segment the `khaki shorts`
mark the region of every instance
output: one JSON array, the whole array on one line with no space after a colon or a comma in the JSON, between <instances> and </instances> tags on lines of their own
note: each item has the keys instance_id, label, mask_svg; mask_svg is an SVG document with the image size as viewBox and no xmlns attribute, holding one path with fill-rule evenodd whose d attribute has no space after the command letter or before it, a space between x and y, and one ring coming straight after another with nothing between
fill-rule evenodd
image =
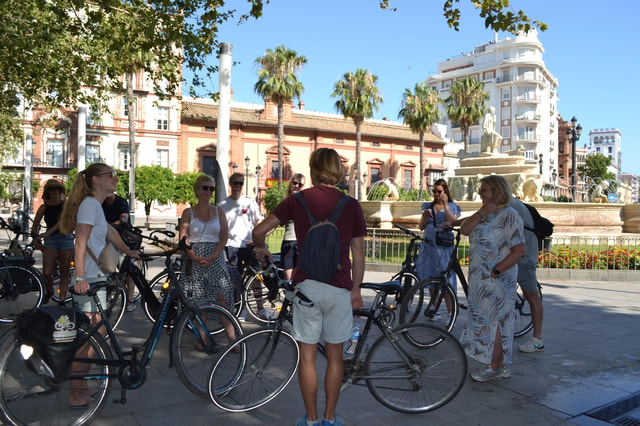
<instances>
[{"instance_id":1,"label":"khaki shorts","mask_svg":"<svg viewBox=\"0 0 640 426\"><path fill-rule=\"evenodd\" d=\"M293 306L293 336L298 342L313 344L323 341L329 343L342 343L348 340L352 334L353 324L353 317L351 303L351 295L350 291L313 280L307 279L297 285L297 289L309 298L313 303L312 308L300 303L298 298L294 299Z\"/></svg>"},{"instance_id":2,"label":"khaki shorts","mask_svg":"<svg viewBox=\"0 0 640 426\"><path fill-rule=\"evenodd\" d=\"M72 293L72 297L74 305L75 306L82 311L86 313L91 313L98 312L98 309L93 297L94 296L81 295L77 295ZM106 288L101 288L97 293L98 296L103 309L107 309L106 292ZM106 276L100 276L102 277L87 278L86 281L91 284L91 283L102 282L106 282ZM75 282L75 278L74 280L70 282Z\"/></svg>"}]
</instances>

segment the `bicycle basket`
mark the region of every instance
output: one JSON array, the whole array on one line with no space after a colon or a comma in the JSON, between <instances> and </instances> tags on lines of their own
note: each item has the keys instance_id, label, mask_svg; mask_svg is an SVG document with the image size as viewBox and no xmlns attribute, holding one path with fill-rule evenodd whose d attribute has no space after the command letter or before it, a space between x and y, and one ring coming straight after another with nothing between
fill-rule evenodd
<instances>
[{"instance_id":1,"label":"bicycle basket","mask_svg":"<svg viewBox=\"0 0 640 426\"><path fill-rule=\"evenodd\" d=\"M72 360L77 349L76 343L77 331L82 323L89 323L88 319L84 313L76 309L56 306L47 306L26 310L17 317L17 339L20 344L27 347L22 353L28 368L40 375L49 378L57 379L68 374L70 369Z\"/></svg>"}]
</instances>

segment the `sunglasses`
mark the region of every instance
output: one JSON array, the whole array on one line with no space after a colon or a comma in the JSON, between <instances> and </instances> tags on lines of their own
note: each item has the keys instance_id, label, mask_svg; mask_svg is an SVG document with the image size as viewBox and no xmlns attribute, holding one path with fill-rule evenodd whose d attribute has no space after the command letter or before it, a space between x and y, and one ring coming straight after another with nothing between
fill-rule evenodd
<instances>
[{"instance_id":1,"label":"sunglasses","mask_svg":"<svg viewBox=\"0 0 640 426\"><path fill-rule=\"evenodd\" d=\"M440 194L443 193L443 190L435 190L432 192Z\"/></svg>"},{"instance_id":2,"label":"sunglasses","mask_svg":"<svg viewBox=\"0 0 640 426\"><path fill-rule=\"evenodd\" d=\"M213 192L215 189L215 187L214 186L210 186L202 185L200 188L205 191L209 191Z\"/></svg>"},{"instance_id":3,"label":"sunglasses","mask_svg":"<svg viewBox=\"0 0 640 426\"><path fill-rule=\"evenodd\" d=\"M304 185L304 183L300 182L292 181L292 185L294 186L303 187Z\"/></svg>"},{"instance_id":4,"label":"sunglasses","mask_svg":"<svg viewBox=\"0 0 640 426\"><path fill-rule=\"evenodd\" d=\"M108 171L110 172L105 172L97 174L97 176L110 175L111 175L112 180L113 179L117 178L117 172L115 171Z\"/></svg>"},{"instance_id":5,"label":"sunglasses","mask_svg":"<svg viewBox=\"0 0 640 426\"><path fill-rule=\"evenodd\" d=\"M242 181L232 181L231 184L233 185L237 185L241 186L245 183Z\"/></svg>"}]
</instances>

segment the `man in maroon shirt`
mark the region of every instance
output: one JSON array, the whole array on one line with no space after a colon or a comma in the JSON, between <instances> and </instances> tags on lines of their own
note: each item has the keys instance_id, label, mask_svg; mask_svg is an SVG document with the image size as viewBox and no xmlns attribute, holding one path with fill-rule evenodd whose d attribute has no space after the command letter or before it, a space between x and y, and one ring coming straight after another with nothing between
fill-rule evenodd
<instances>
[{"instance_id":1,"label":"man in maroon shirt","mask_svg":"<svg viewBox=\"0 0 640 426\"><path fill-rule=\"evenodd\" d=\"M335 413L340 388L343 376L343 344L351 335L353 327L352 309L363 308L363 302L359 286L364 276L364 239L366 227L360 204L354 199L350 199L336 223L340 242L340 268L328 284L309 279L299 267L294 270L292 279L297 288L313 302L313 306L293 305L293 335L300 347L299 381L307 414L296 422L297 426L316 425L341 425L342 421ZM319 221L327 220L343 194L334 186L343 179L342 163L337 151L327 148L320 148L312 153L309 162L311 179L314 186L301 192L312 215ZM291 196L281 202L268 217L254 228L252 237L256 246L255 253L258 258L271 255L265 246L265 237L273 228L293 220L300 250L304 252L304 242L306 234L311 225L307 214L301 203ZM325 377L325 407L322 423L318 416L316 397L318 384L316 367L317 343L321 340L325 341L328 362ZM351 251L351 262L347 248Z\"/></svg>"}]
</instances>

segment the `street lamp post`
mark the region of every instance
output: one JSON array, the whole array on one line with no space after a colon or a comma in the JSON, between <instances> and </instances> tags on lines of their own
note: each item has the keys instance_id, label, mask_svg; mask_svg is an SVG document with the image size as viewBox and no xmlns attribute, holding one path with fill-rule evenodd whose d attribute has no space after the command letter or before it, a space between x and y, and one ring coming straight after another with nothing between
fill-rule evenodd
<instances>
[{"instance_id":1,"label":"street lamp post","mask_svg":"<svg viewBox=\"0 0 640 426\"><path fill-rule=\"evenodd\" d=\"M542 177L543 171L543 154L539 154L539 162L538 160L539 166L539 172Z\"/></svg>"},{"instance_id":2,"label":"street lamp post","mask_svg":"<svg viewBox=\"0 0 640 426\"><path fill-rule=\"evenodd\" d=\"M367 177L368 176L366 172L362 174L363 178L364 189L362 194L366 197L367 193L367 188L368 184Z\"/></svg>"},{"instance_id":3,"label":"street lamp post","mask_svg":"<svg viewBox=\"0 0 640 426\"><path fill-rule=\"evenodd\" d=\"M248 195L248 188L249 184L248 182L249 174L249 169L250 159L247 155L244 160L245 162L245 195L249 196Z\"/></svg>"},{"instance_id":4,"label":"street lamp post","mask_svg":"<svg viewBox=\"0 0 640 426\"><path fill-rule=\"evenodd\" d=\"M258 166L256 166L256 201L258 204L259 206L260 200L260 193L259 184L260 172L261 168L258 164Z\"/></svg>"},{"instance_id":5,"label":"street lamp post","mask_svg":"<svg viewBox=\"0 0 640 426\"><path fill-rule=\"evenodd\" d=\"M554 201L557 201L557 177L558 177L556 169L553 169L552 174L553 193Z\"/></svg>"},{"instance_id":6,"label":"street lamp post","mask_svg":"<svg viewBox=\"0 0 640 426\"><path fill-rule=\"evenodd\" d=\"M579 124L577 124L578 119L574 116L570 121L571 125L566 134L570 141L572 146L572 165L571 173L572 171L571 179L572 177L571 185L572 197L574 204L576 201L576 164L577 160L576 153L576 143L579 139L581 135L582 130L582 126Z\"/></svg>"}]
</instances>

